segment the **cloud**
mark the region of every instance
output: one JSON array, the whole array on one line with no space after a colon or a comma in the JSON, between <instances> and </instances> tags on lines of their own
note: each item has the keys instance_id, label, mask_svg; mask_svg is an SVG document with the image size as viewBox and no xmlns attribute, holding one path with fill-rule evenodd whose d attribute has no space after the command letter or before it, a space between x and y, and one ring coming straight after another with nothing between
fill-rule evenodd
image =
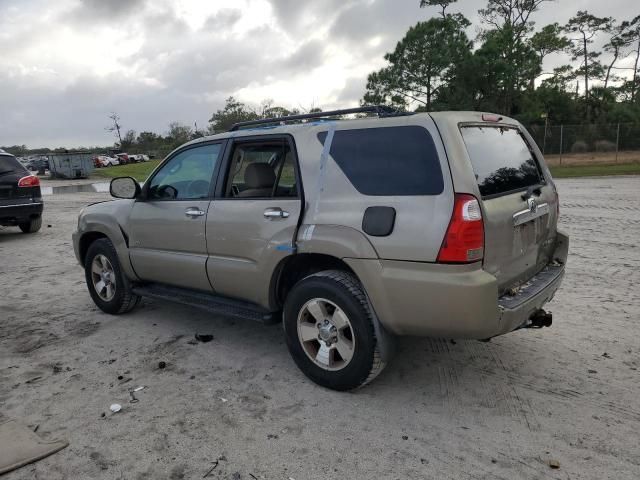
<instances>
[{"instance_id":1,"label":"cloud","mask_svg":"<svg viewBox=\"0 0 640 480\"><path fill-rule=\"evenodd\" d=\"M164 132L170 120L204 126L214 110L222 107L227 96L234 95L244 101L256 103L267 97L286 107L317 106L324 108L355 106L364 93L367 74L383 65L383 53L392 50L410 26L437 14L437 9L418 9L418 0L333 0L311 1L287 0L87 0L0 0L0 144L24 143L33 146L112 144L114 138L104 130L109 112L117 110L126 129ZM577 8L569 2L548 3L534 18L538 26L557 21L564 24ZM610 0L605 4L592 0L584 0L582 7L597 15L628 16L628 0ZM478 25L477 10L484 2L461 1L451 5L450 11L461 11Z\"/></svg>"},{"instance_id":2,"label":"cloud","mask_svg":"<svg viewBox=\"0 0 640 480\"><path fill-rule=\"evenodd\" d=\"M146 4L146 0L80 0L78 4L70 13L70 18L75 21L80 22L112 22L127 18L140 13L144 10Z\"/></svg>"}]
</instances>

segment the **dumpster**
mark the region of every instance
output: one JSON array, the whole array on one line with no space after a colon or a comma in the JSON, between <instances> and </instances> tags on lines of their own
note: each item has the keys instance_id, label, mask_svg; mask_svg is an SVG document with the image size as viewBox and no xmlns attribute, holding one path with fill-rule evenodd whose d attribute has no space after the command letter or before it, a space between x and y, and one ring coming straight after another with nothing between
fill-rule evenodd
<instances>
[{"instance_id":1,"label":"dumpster","mask_svg":"<svg viewBox=\"0 0 640 480\"><path fill-rule=\"evenodd\" d=\"M58 178L66 178L70 179L77 178L86 178L90 175L94 168L94 164L92 158L92 154L85 152L67 152L63 153L48 154L49 162L49 168L51 177Z\"/></svg>"}]
</instances>

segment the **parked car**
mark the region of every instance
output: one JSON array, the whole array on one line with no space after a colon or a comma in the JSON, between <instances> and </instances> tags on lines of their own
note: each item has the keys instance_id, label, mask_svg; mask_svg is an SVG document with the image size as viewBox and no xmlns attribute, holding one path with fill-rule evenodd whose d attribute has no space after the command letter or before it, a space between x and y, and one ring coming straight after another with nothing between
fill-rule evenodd
<instances>
[{"instance_id":1,"label":"parked car","mask_svg":"<svg viewBox=\"0 0 640 480\"><path fill-rule=\"evenodd\" d=\"M40 187L40 182L37 176L31 175L27 169L12 155L0 150L0 226L17 226L25 233L35 233L41 228L43 205Z\"/></svg>"},{"instance_id":2,"label":"parked car","mask_svg":"<svg viewBox=\"0 0 640 480\"><path fill-rule=\"evenodd\" d=\"M128 157L130 161L130 162L137 163L149 161L149 157L147 155L141 154L129 154Z\"/></svg>"},{"instance_id":3,"label":"parked car","mask_svg":"<svg viewBox=\"0 0 640 480\"><path fill-rule=\"evenodd\" d=\"M36 159L31 159L27 161L26 165L26 168L32 171L36 171L41 169L45 169L48 170L49 168L49 163L48 159L44 158L34 158Z\"/></svg>"},{"instance_id":4,"label":"parked car","mask_svg":"<svg viewBox=\"0 0 640 480\"><path fill-rule=\"evenodd\" d=\"M543 156L526 129L513 118L473 112L446 112L397 115L379 106L248 122L232 127L232 131L188 142L170 154L141 186L129 176L111 180L110 194L120 200L92 205L82 210L73 239L75 253L84 270L89 293L99 309L115 315L131 311L143 296L167 299L262 321L282 320L286 342L294 361L309 378L323 386L339 390L354 389L371 381L391 358L395 335L413 335L452 338L486 339L522 328L550 327L552 318L543 308L561 285L568 253L568 237L557 230L559 197ZM326 122L331 116L357 112L377 112L380 117ZM294 124L290 122L321 117L322 121Z\"/></svg>"},{"instance_id":5,"label":"parked car","mask_svg":"<svg viewBox=\"0 0 640 480\"><path fill-rule=\"evenodd\" d=\"M128 154L124 153L118 153L114 155L119 161L120 164L127 164L132 163L132 160L130 159Z\"/></svg>"},{"instance_id":6,"label":"parked car","mask_svg":"<svg viewBox=\"0 0 640 480\"><path fill-rule=\"evenodd\" d=\"M120 163L117 157L111 157L104 155L101 155L94 157L94 165L96 168L100 168L114 166L121 164Z\"/></svg>"}]
</instances>

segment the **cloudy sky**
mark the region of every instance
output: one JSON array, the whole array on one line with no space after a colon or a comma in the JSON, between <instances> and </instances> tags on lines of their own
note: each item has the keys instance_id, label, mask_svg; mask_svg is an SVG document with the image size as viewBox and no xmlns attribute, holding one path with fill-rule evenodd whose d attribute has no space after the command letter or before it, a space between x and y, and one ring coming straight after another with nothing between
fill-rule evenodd
<instances>
[{"instance_id":1,"label":"cloudy sky","mask_svg":"<svg viewBox=\"0 0 640 480\"><path fill-rule=\"evenodd\" d=\"M252 104L268 98L283 106L306 109L356 106L363 93L367 74L383 65L382 55L393 48L408 27L437 13L433 9L418 9L419 0L55 0L0 0L0 145L26 144L30 147L49 146L111 145L113 138L106 130L109 112L115 111L121 116L123 128L164 132L171 121L204 127L213 112L224 104L224 99L231 95ZM639 14L637 0L559 0L546 7L533 18L539 26L556 21L564 24L578 9L588 9L592 14L627 19ZM478 30L477 10L486 2L477 0L460 0L452 11L462 11L474 24L468 34L474 38Z\"/></svg>"}]
</instances>

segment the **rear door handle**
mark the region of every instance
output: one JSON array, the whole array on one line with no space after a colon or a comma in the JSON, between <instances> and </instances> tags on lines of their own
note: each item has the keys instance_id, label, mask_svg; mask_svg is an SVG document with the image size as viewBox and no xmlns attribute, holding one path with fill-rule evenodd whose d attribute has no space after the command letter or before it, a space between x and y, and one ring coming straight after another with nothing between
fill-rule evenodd
<instances>
[{"instance_id":1,"label":"rear door handle","mask_svg":"<svg viewBox=\"0 0 640 480\"><path fill-rule=\"evenodd\" d=\"M186 210L185 213L186 216L192 218L200 217L205 215L205 212L195 207L191 207Z\"/></svg>"},{"instance_id":2,"label":"rear door handle","mask_svg":"<svg viewBox=\"0 0 640 480\"><path fill-rule=\"evenodd\" d=\"M263 214L265 218L270 219L283 218L287 218L290 216L289 212L285 211L278 207L274 207L276 208L269 208L265 210Z\"/></svg>"}]
</instances>

